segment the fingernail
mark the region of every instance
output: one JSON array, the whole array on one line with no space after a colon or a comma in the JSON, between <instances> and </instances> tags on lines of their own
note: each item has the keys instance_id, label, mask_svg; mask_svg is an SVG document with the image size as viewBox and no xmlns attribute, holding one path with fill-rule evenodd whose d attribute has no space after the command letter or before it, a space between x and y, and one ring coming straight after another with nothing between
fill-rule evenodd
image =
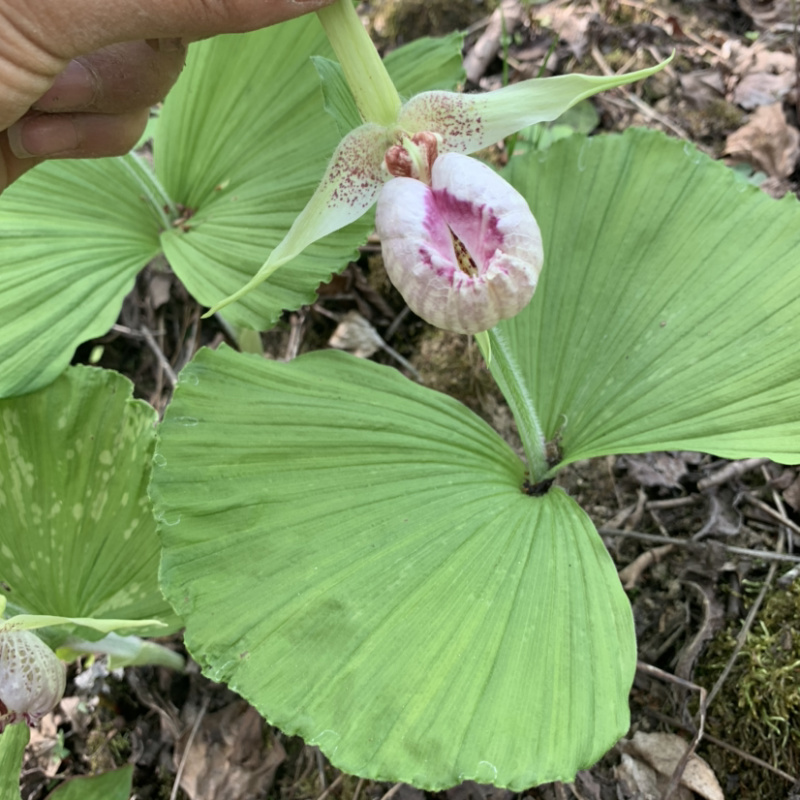
<instances>
[{"instance_id":1,"label":"fingernail","mask_svg":"<svg viewBox=\"0 0 800 800\"><path fill-rule=\"evenodd\" d=\"M70 117L58 115L25 118L10 127L7 132L9 144L12 152L17 158L46 157L68 154L78 149L81 142L76 125Z\"/></svg>"},{"instance_id":2,"label":"fingernail","mask_svg":"<svg viewBox=\"0 0 800 800\"><path fill-rule=\"evenodd\" d=\"M73 60L68 65L56 79L51 87L32 107L37 110L49 112L72 110L79 110L87 107L93 103L97 94L97 81L95 75L81 62Z\"/></svg>"}]
</instances>

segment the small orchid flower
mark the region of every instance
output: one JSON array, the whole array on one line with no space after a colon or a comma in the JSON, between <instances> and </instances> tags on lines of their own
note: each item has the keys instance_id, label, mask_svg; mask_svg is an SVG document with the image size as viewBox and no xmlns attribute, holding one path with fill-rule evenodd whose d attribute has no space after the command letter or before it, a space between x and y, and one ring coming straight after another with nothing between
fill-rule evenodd
<instances>
[{"instance_id":1,"label":"small orchid flower","mask_svg":"<svg viewBox=\"0 0 800 800\"><path fill-rule=\"evenodd\" d=\"M462 94L439 91L424 92L403 103L349 0L340 0L318 13L365 123L342 138L314 195L256 275L246 286L214 307L209 315L243 296L317 240L353 222L369 210L380 196L376 230L384 241L384 258L391 278L412 309L431 323L460 332L478 333L519 312L532 297L542 260L538 228L520 195L487 167L465 157L533 124L553 120L575 104L595 93L648 77L669 63L625 75L607 77L574 75L528 80L486 94Z\"/></svg>"},{"instance_id":2,"label":"small orchid flower","mask_svg":"<svg viewBox=\"0 0 800 800\"><path fill-rule=\"evenodd\" d=\"M64 693L66 682L66 666L38 636L28 630L0 630L0 734L9 725L22 721L31 726L36 724L57 705Z\"/></svg>"}]
</instances>

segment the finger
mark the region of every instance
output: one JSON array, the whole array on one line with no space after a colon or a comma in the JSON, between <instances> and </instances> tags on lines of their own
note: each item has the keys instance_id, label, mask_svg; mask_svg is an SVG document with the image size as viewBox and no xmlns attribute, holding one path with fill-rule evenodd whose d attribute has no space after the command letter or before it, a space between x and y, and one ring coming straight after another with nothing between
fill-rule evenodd
<instances>
[{"instance_id":1,"label":"finger","mask_svg":"<svg viewBox=\"0 0 800 800\"><path fill-rule=\"evenodd\" d=\"M43 160L40 158L27 158L21 159L15 156L11 150L7 135L4 133L0 133L0 192L4 191L9 185L27 171L35 166Z\"/></svg>"},{"instance_id":2,"label":"finger","mask_svg":"<svg viewBox=\"0 0 800 800\"><path fill-rule=\"evenodd\" d=\"M0 131L23 116L33 103L50 89L54 81L73 59L115 43L154 39L200 39L218 34L255 30L323 7L336 0L169 0L118 0L111 2L103 0L0 0Z\"/></svg>"},{"instance_id":3,"label":"finger","mask_svg":"<svg viewBox=\"0 0 800 800\"><path fill-rule=\"evenodd\" d=\"M10 178L17 177L24 168L14 161L47 158L90 158L115 156L127 153L134 147L145 129L149 116L148 108L123 114L64 113L26 116L7 130L8 145L13 157L6 165Z\"/></svg>"},{"instance_id":4,"label":"finger","mask_svg":"<svg viewBox=\"0 0 800 800\"><path fill-rule=\"evenodd\" d=\"M149 107L163 99L178 77L185 60L185 48L178 39L156 44L139 41L111 45L87 56L74 59L56 79L52 86L32 107L36 110L47 112L90 111L105 114L117 114Z\"/></svg>"},{"instance_id":5,"label":"finger","mask_svg":"<svg viewBox=\"0 0 800 800\"><path fill-rule=\"evenodd\" d=\"M202 38L219 34L249 31L275 24L329 5L334 0L170 0L117 0L113 3L96 0L72 0L68 3L58 0L4 0L0 7L6 6L5 15L32 43L53 56L69 59L116 42L163 38ZM4 14L0 13L0 28Z\"/></svg>"}]
</instances>

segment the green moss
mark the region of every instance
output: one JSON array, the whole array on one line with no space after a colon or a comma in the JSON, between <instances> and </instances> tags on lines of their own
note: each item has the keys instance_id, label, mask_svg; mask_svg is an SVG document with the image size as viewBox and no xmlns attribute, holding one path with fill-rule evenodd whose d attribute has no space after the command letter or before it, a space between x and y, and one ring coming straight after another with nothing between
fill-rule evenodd
<instances>
[{"instance_id":1,"label":"green moss","mask_svg":"<svg viewBox=\"0 0 800 800\"><path fill-rule=\"evenodd\" d=\"M724 143L724 138L735 130L741 125L744 114L737 106L720 98L711 102L707 107L699 110L689 110L685 112L686 124L694 139L719 140L721 149Z\"/></svg>"},{"instance_id":2,"label":"green moss","mask_svg":"<svg viewBox=\"0 0 800 800\"><path fill-rule=\"evenodd\" d=\"M800 773L800 585L796 583L786 589L777 589L768 596L726 681L709 711L707 729L710 734L791 774ZM786 784L780 778L725 751L713 747L709 752L709 758L720 776L731 775L738 782L740 795L767 800L786 793ZM713 639L698 669L697 681L710 688L722 672L731 657L740 622Z\"/></svg>"}]
</instances>

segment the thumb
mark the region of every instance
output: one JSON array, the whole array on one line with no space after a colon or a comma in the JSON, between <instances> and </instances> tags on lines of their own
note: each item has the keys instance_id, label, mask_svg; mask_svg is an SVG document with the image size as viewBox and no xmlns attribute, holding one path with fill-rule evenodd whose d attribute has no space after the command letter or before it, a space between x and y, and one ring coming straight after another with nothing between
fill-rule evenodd
<instances>
[{"instance_id":1,"label":"thumb","mask_svg":"<svg viewBox=\"0 0 800 800\"><path fill-rule=\"evenodd\" d=\"M32 104L48 90L55 78L73 58L90 53L111 44L142 39L179 38L191 40L219 34L254 30L292 18L328 5L333 0L168 0L35 0L0 0L0 131L5 130L28 110Z\"/></svg>"}]
</instances>

